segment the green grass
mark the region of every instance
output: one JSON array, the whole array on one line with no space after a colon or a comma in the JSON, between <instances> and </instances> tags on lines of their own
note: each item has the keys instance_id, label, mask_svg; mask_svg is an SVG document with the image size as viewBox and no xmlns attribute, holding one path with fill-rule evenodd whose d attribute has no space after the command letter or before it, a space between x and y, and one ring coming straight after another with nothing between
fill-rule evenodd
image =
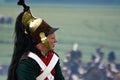
<instances>
[{"instance_id":1,"label":"green grass","mask_svg":"<svg viewBox=\"0 0 120 80\"><path fill-rule=\"evenodd\" d=\"M6 80L6 77L8 76L4 76L0 75L0 80Z\"/></svg>"},{"instance_id":2,"label":"green grass","mask_svg":"<svg viewBox=\"0 0 120 80\"><path fill-rule=\"evenodd\" d=\"M65 52L72 49L72 46L74 42L78 42L79 46L79 49L82 51L83 55L83 61L86 62L88 61L92 53L94 53L96 48L101 44L104 46L102 50L105 54L105 61L107 57L107 54L111 51L115 51L115 52L117 56L117 62L119 62L120 63L119 55L120 57L120 36L120 23L119 25L120 19L120 6L82 6L62 5L42 5L39 4L35 5L31 5L31 11L34 16L43 18L43 19L51 25L55 27L60 27L60 29L56 32L56 36L58 40L58 44L56 44L56 51L60 54L62 61L65 57ZM13 36L15 21L17 15L22 11L22 7L19 7L15 5L11 5L7 6L6 5L4 6L0 6L0 14L4 14L6 16L4 17L12 16L14 20L14 23L10 25L2 24L0 24L0 41L5 41L2 43L0 43L0 63L7 64L9 65L13 50ZM4 76L0 76L0 80L4 80ZM5 43L6 42L8 42L9 43Z\"/></svg>"}]
</instances>

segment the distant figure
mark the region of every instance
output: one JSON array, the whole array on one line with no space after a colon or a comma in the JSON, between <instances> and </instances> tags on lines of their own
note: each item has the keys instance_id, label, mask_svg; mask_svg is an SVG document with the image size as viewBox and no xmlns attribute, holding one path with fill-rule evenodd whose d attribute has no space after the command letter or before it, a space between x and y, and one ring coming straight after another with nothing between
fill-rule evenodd
<instances>
[{"instance_id":1,"label":"distant figure","mask_svg":"<svg viewBox=\"0 0 120 80\"><path fill-rule=\"evenodd\" d=\"M112 51L108 54L108 58L107 71L107 76L109 79L110 80L114 79L113 78L119 71L117 68L116 57L115 53L116 52Z\"/></svg>"},{"instance_id":2,"label":"distant figure","mask_svg":"<svg viewBox=\"0 0 120 80\"><path fill-rule=\"evenodd\" d=\"M64 64L64 68L66 66L69 72L69 79L67 80L76 80L82 78L86 71L85 72L84 66L82 62L82 52L78 49L78 45L79 44L75 43L74 42L72 50L67 53L66 58L67 59L64 63L63 66Z\"/></svg>"},{"instance_id":3,"label":"distant figure","mask_svg":"<svg viewBox=\"0 0 120 80\"><path fill-rule=\"evenodd\" d=\"M4 16L0 14L0 23L2 23L3 24L5 20Z\"/></svg>"},{"instance_id":4,"label":"distant figure","mask_svg":"<svg viewBox=\"0 0 120 80\"><path fill-rule=\"evenodd\" d=\"M7 19L6 17L5 23L10 24L14 23L13 22L13 18L12 17L8 17Z\"/></svg>"},{"instance_id":5,"label":"distant figure","mask_svg":"<svg viewBox=\"0 0 120 80\"><path fill-rule=\"evenodd\" d=\"M8 69L8 65L4 64L0 64L0 75L7 75Z\"/></svg>"},{"instance_id":6,"label":"distant figure","mask_svg":"<svg viewBox=\"0 0 120 80\"><path fill-rule=\"evenodd\" d=\"M0 23L2 24L6 24L4 23L8 24L12 24L13 20L13 18L11 17L4 17L4 16L0 14Z\"/></svg>"},{"instance_id":7,"label":"distant figure","mask_svg":"<svg viewBox=\"0 0 120 80\"><path fill-rule=\"evenodd\" d=\"M96 56L92 54L90 59L87 64L86 67L87 70L92 69L90 68L95 67L95 60Z\"/></svg>"},{"instance_id":8,"label":"distant figure","mask_svg":"<svg viewBox=\"0 0 120 80\"><path fill-rule=\"evenodd\" d=\"M104 47L101 45L95 50L97 51L93 54L92 55L90 60L87 64L87 69L91 69L92 67L96 67L100 69L104 72L105 72L105 64L103 59L104 57L104 53L100 50Z\"/></svg>"},{"instance_id":9,"label":"distant figure","mask_svg":"<svg viewBox=\"0 0 120 80\"><path fill-rule=\"evenodd\" d=\"M101 45L99 45L98 49L97 47L95 54L94 52L95 59L95 63L98 64L98 67L101 68L102 68L100 65L100 64L104 62L103 61L104 53L100 50L104 47Z\"/></svg>"},{"instance_id":10,"label":"distant figure","mask_svg":"<svg viewBox=\"0 0 120 80\"><path fill-rule=\"evenodd\" d=\"M103 45L101 43L96 50L97 53L100 53L103 47Z\"/></svg>"}]
</instances>

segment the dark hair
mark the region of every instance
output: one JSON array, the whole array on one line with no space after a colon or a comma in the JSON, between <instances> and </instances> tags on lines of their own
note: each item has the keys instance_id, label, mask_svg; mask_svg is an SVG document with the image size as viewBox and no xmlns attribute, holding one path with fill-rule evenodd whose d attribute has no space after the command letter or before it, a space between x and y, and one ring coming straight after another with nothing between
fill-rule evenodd
<instances>
[{"instance_id":1,"label":"dark hair","mask_svg":"<svg viewBox=\"0 0 120 80\"><path fill-rule=\"evenodd\" d=\"M113 51L109 52L108 57L108 61L110 61L110 62L115 60L116 58L115 53L116 52Z\"/></svg>"},{"instance_id":2,"label":"dark hair","mask_svg":"<svg viewBox=\"0 0 120 80\"><path fill-rule=\"evenodd\" d=\"M8 71L8 75L7 80L17 80L16 71L17 66L20 59L22 55L26 52L33 46L33 42L31 36L30 36L26 34L25 33L25 29L24 24L23 26L21 19L22 21L22 16L24 12L23 12L19 14L16 20L15 29L15 33L14 37L15 35L14 42L14 49L13 54L10 65Z\"/></svg>"}]
</instances>

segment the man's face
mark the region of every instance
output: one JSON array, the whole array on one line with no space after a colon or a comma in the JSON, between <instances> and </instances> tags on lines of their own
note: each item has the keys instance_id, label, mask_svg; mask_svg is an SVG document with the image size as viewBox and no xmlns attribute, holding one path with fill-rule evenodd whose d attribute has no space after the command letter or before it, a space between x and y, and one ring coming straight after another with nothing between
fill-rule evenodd
<instances>
[{"instance_id":1,"label":"man's face","mask_svg":"<svg viewBox=\"0 0 120 80\"><path fill-rule=\"evenodd\" d=\"M50 34L47 36L48 41L50 45L50 47L53 51L55 47L55 44L57 41L54 33Z\"/></svg>"}]
</instances>

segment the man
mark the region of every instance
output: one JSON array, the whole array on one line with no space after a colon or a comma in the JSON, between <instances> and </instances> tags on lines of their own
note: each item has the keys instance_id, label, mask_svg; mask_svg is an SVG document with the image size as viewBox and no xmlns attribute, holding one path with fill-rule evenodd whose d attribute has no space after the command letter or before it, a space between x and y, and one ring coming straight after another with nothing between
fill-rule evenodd
<instances>
[{"instance_id":1,"label":"man","mask_svg":"<svg viewBox=\"0 0 120 80\"><path fill-rule=\"evenodd\" d=\"M55 44L57 41L55 37L55 33L54 32L59 29L58 28L54 28L47 24L43 19L39 18L34 18L31 13L29 8L30 7L25 5L24 0L20 0L18 3L18 4L23 6L24 7L24 11L17 17L15 29L15 36L14 51L11 63L9 69L8 73L8 77L7 80L64 80L64 78L61 71L60 65L59 58L58 54L54 51Z\"/></svg>"}]
</instances>

